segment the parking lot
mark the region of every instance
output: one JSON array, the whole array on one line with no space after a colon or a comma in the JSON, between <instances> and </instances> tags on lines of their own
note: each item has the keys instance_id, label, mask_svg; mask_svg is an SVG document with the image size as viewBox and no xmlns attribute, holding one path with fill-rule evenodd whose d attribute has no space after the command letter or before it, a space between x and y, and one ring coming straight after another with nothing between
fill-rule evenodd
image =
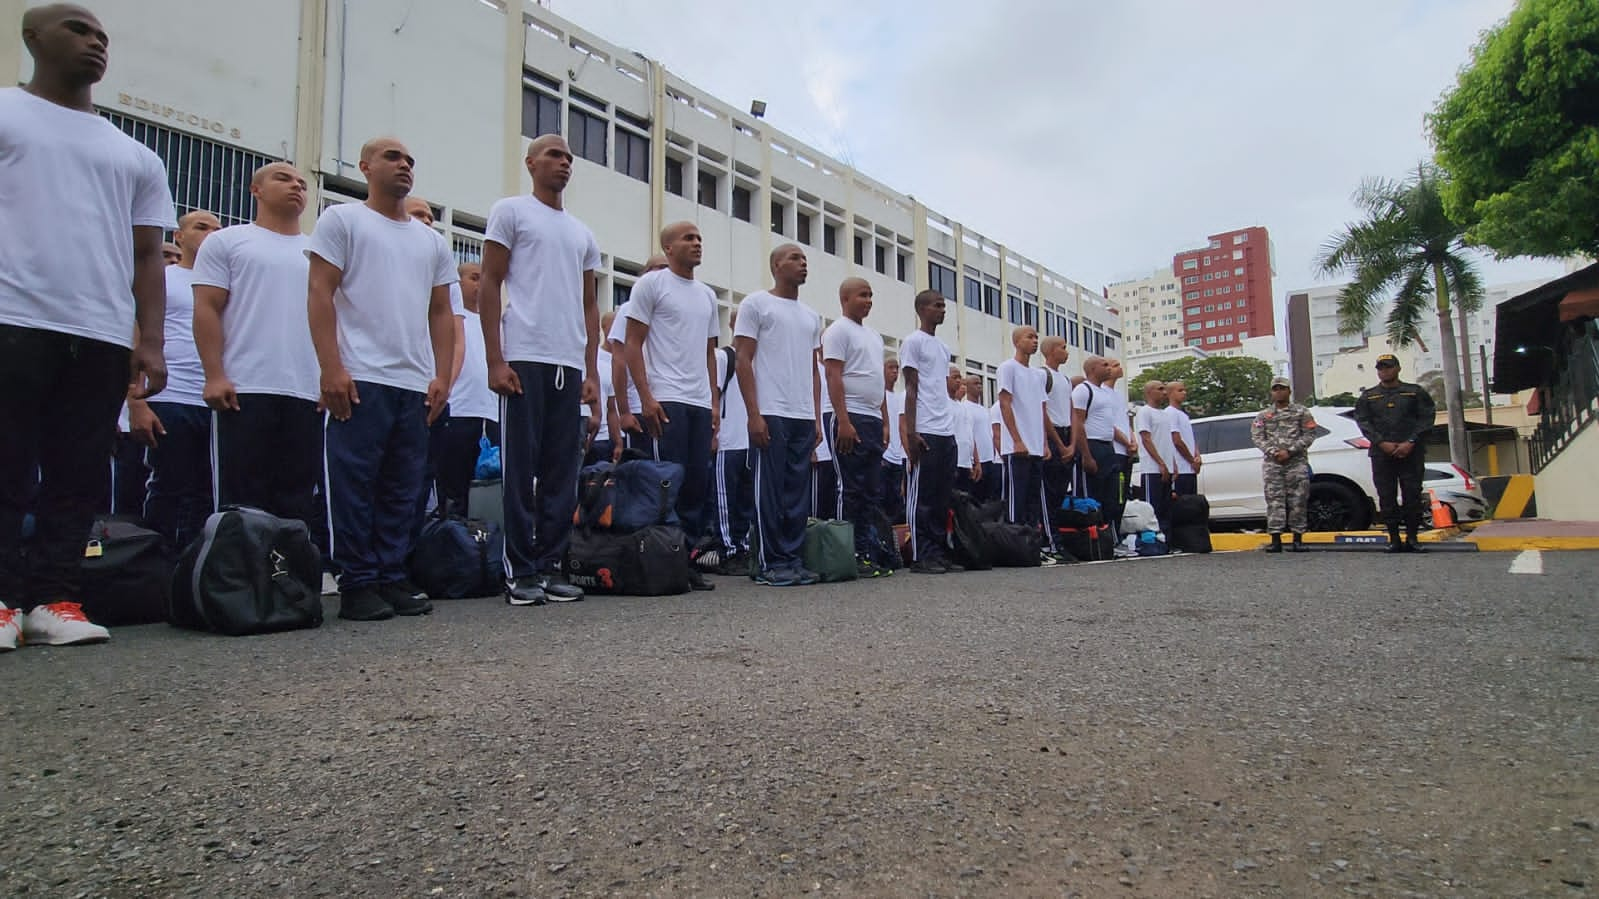
<instances>
[{"instance_id":1,"label":"parking lot","mask_svg":"<svg viewBox=\"0 0 1599 899\"><path fill-rule=\"evenodd\" d=\"M1594 553L1545 553L1538 574L1511 574L1511 553L1315 554L1275 557L1242 552L776 590L724 578L714 593L513 610L494 600L444 602L430 618L357 625L332 618L320 630L238 640L149 627L120 630L106 647L26 648L0 659L8 685L0 891L10 895L1070 895L1576 895L1599 884L1594 826L1599 822L1599 613L1593 600Z\"/></svg>"}]
</instances>

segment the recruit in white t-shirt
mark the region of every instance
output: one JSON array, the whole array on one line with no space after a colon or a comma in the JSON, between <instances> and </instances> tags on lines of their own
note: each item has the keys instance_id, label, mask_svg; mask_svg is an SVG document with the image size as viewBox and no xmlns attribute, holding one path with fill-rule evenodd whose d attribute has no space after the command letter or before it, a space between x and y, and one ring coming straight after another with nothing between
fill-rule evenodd
<instances>
[{"instance_id":1,"label":"recruit in white t-shirt","mask_svg":"<svg viewBox=\"0 0 1599 899\"><path fill-rule=\"evenodd\" d=\"M817 441L813 451L814 461L818 463L830 463L834 460L828 437L824 433L823 439ZM820 364L817 364L817 377L823 379L822 384L823 395L822 400L823 408L826 409L825 375Z\"/></svg>"},{"instance_id":2,"label":"recruit in white t-shirt","mask_svg":"<svg viewBox=\"0 0 1599 899\"><path fill-rule=\"evenodd\" d=\"M757 342L753 365L758 409L763 416L810 420L816 420L814 371L815 351L820 348L821 320L818 314L800 301L777 297L766 290L745 297L739 307L735 336L752 338Z\"/></svg>"},{"instance_id":3,"label":"recruit in white t-shirt","mask_svg":"<svg viewBox=\"0 0 1599 899\"><path fill-rule=\"evenodd\" d=\"M747 411L739 385L735 365L730 366L726 348L718 348L715 354L717 386L727 385L722 393L720 413L721 420L717 436L718 451L745 450L749 449L748 422Z\"/></svg>"},{"instance_id":4,"label":"recruit in white t-shirt","mask_svg":"<svg viewBox=\"0 0 1599 899\"><path fill-rule=\"evenodd\" d=\"M666 268L647 273L636 282L621 313L625 318L649 326L649 331L644 342L644 368L653 397L659 403L676 402L707 409L711 407L711 376L706 363L707 341L715 341L720 332L714 292L706 285L693 279L685 279Z\"/></svg>"},{"instance_id":5,"label":"recruit in white t-shirt","mask_svg":"<svg viewBox=\"0 0 1599 899\"><path fill-rule=\"evenodd\" d=\"M946 384L951 357L950 351L941 340L918 329L903 339L900 350L901 371L913 370L918 373L917 404L915 418L916 431L921 434L930 435L953 436L955 431L954 402L949 396Z\"/></svg>"},{"instance_id":6,"label":"recruit in white t-shirt","mask_svg":"<svg viewBox=\"0 0 1599 899\"><path fill-rule=\"evenodd\" d=\"M1058 370L1046 369L1049 373L1049 383L1046 398L1046 406L1051 426L1059 428L1069 428L1071 424L1071 393L1073 388L1070 377Z\"/></svg>"},{"instance_id":7,"label":"recruit in white t-shirt","mask_svg":"<svg viewBox=\"0 0 1599 899\"><path fill-rule=\"evenodd\" d=\"M457 266L445 240L436 230L414 219L394 220L362 204L351 203L329 207L320 217L306 249L342 271L342 282L335 294L339 354L345 369L354 380L370 382L423 393L437 373L428 325L432 288L458 282Z\"/></svg>"},{"instance_id":8,"label":"recruit in white t-shirt","mask_svg":"<svg viewBox=\"0 0 1599 899\"><path fill-rule=\"evenodd\" d=\"M1089 440L1112 441L1114 436L1116 409L1113 390L1084 381L1075 387L1072 394L1074 410L1086 410L1083 439Z\"/></svg>"},{"instance_id":9,"label":"recruit in white t-shirt","mask_svg":"<svg viewBox=\"0 0 1599 899\"><path fill-rule=\"evenodd\" d=\"M271 394L315 401L320 398L320 371L308 324L307 287L309 238L301 234L285 235L251 224L242 224L219 230L206 238L196 258L193 283L229 291L221 317L223 339L222 370L239 394Z\"/></svg>"},{"instance_id":10,"label":"recruit in white t-shirt","mask_svg":"<svg viewBox=\"0 0 1599 899\"><path fill-rule=\"evenodd\" d=\"M625 314L626 304L616 310L610 331L604 336L604 340L613 355L622 353L625 346L625 334L628 318ZM641 402L636 386L633 382L630 372L624 364L622 377L626 386L626 396L618 399L618 405L622 412L636 414L641 411ZM611 380L611 362L602 367L597 364L600 379Z\"/></svg>"},{"instance_id":11,"label":"recruit in white t-shirt","mask_svg":"<svg viewBox=\"0 0 1599 899\"><path fill-rule=\"evenodd\" d=\"M499 398L488 386L488 374L484 341L479 314L463 309L462 313L464 333L464 356L460 373L452 388L449 399L451 417L472 417L499 421Z\"/></svg>"},{"instance_id":12,"label":"recruit in white t-shirt","mask_svg":"<svg viewBox=\"0 0 1599 899\"><path fill-rule=\"evenodd\" d=\"M1168 407L1166 411L1167 419L1173 434L1181 435L1185 445L1191 454L1199 453L1190 419L1184 410L1174 407ZM1195 466L1175 450L1175 440L1173 444L1176 464L1176 474L1195 474Z\"/></svg>"},{"instance_id":13,"label":"recruit in white t-shirt","mask_svg":"<svg viewBox=\"0 0 1599 899\"><path fill-rule=\"evenodd\" d=\"M967 399L959 404L959 409L966 417L968 425L972 432L979 463L987 463L997 461L997 456L993 445L992 422L990 410L981 404Z\"/></svg>"},{"instance_id":14,"label":"recruit in white t-shirt","mask_svg":"<svg viewBox=\"0 0 1599 899\"><path fill-rule=\"evenodd\" d=\"M0 324L64 333L131 348L135 322L133 227L177 228L166 171L159 157L99 114L70 109L13 87L0 89L0 245Z\"/></svg>"},{"instance_id":15,"label":"recruit in white t-shirt","mask_svg":"<svg viewBox=\"0 0 1599 899\"><path fill-rule=\"evenodd\" d=\"M502 340L505 360L544 363L584 370L587 338L583 300L584 274L599 269L600 253L592 231L569 212L552 208L530 194L502 199L491 206L485 233L486 239L509 249L509 263L502 299Z\"/></svg>"},{"instance_id":16,"label":"recruit in white t-shirt","mask_svg":"<svg viewBox=\"0 0 1599 899\"><path fill-rule=\"evenodd\" d=\"M900 435L900 424L904 409L904 395L898 392L890 391L885 394L888 418L888 439L883 456L884 462L892 464L903 464L906 460Z\"/></svg>"},{"instance_id":17,"label":"recruit in white t-shirt","mask_svg":"<svg viewBox=\"0 0 1599 899\"><path fill-rule=\"evenodd\" d=\"M1024 366L1013 358L1000 363L997 376L999 394L1009 394L1012 398L1012 415L1021 438L1031 456L1042 456L1045 448L1044 411L1045 371ZM1014 439L1008 426L1004 424L1002 414L1000 454L1009 455L1016 451Z\"/></svg>"},{"instance_id":18,"label":"recruit in white t-shirt","mask_svg":"<svg viewBox=\"0 0 1599 899\"><path fill-rule=\"evenodd\" d=\"M883 369L884 346L882 336L875 330L843 317L828 327L822 337L823 361L836 360L842 362L842 379L847 413L881 419L884 392ZM824 410L831 410L830 395L824 378L822 390Z\"/></svg>"},{"instance_id":19,"label":"recruit in white t-shirt","mask_svg":"<svg viewBox=\"0 0 1599 899\"><path fill-rule=\"evenodd\" d=\"M1144 404L1134 417L1135 439L1139 448L1138 474L1157 476L1161 473L1160 462L1164 462L1168 471L1175 471L1174 462L1177 457L1172 439L1170 421L1166 411ZM1145 445L1143 437L1147 433L1156 450L1153 455Z\"/></svg>"},{"instance_id":20,"label":"recruit in white t-shirt","mask_svg":"<svg viewBox=\"0 0 1599 899\"><path fill-rule=\"evenodd\" d=\"M1131 418L1127 401L1123 392L1113 387L1108 387L1114 401L1115 412L1113 422L1113 427L1128 436ZM1113 439L1114 448L1117 455L1124 457L1128 455L1129 451L1125 444Z\"/></svg>"},{"instance_id":21,"label":"recruit in white t-shirt","mask_svg":"<svg viewBox=\"0 0 1599 899\"><path fill-rule=\"evenodd\" d=\"M164 334L164 351L168 376L165 389L151 400L156 402L203 406L204 372L193 337L194 271L175 264L164 269L166 298Z\"/></svg>"},{"instance_id":22,"label":"recruit in white t-shirt","mask_svg":"<svg viewBox=\"0 0 1599 899\"><path fill-rule=\"evenodd\" d=\"M967 410L968 403L958 400L955 405L955 415L956 461L958 469L970 469L974 463L974 456L977 446L977 431L973 426L972 418Z\"/></svg>"}]
</instances>

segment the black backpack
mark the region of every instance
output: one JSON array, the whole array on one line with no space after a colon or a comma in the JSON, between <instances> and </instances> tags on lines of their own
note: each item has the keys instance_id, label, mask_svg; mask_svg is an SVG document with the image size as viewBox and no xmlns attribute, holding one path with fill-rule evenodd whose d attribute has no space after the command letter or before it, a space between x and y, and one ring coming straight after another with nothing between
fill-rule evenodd
<instances>
[{"instance_id":1,"label":"black backpack","mask_svg":"<svg viewBox=\"0 0 1599 899\"><path fill-rule=\"evenodd\" d=\"M1038 567L1041 563L1040 533L1037 527L1018 523L998 522L984 522L979 525L989 545L989 560L994 567Z\"/></svg>"},{"instance_id":2,"label":"black backpack","mask_svg":"<svg viewBox=\"0 0 1599 899\"><path fill-rule=\"evenodd\" d=\"M321 599L321 558L303 521L278 518L257 509L233 508L209 515L201 537L186 549L173 576L168 619L174 626L235 636L319 627L324 617Z\"/></svg>"},{"instance_id":3,"label":"black backpack","mask_svg":"<svg viewBox=\"0 0 1599 899\"><path fill-rule=\"evenodd\" d=\"M1058 550L1079 562L1090 562L1114 559L1115 544L1110 528L1101 523L1079 528L1072 527L1056 528L1055 541Z\"/></svg>"},{"instance_id":4,"label":"black backpack","mask_svg":"<svg viewBox=\"0 0 1599 899\"><path fill-rule=\"evenodd\" d=\"M1209 503L1205 496L1197 494L1176 497L1171 503L1168 513L1170 523L1173 527L1189 525L1204 526L1208 528L1209 518Z\"/></svg>"},{"instance_id":5,"label":"black backpack","mask_svg":"<svg viewBox=\"0 0 1599 899\"><path fill-rule=\"evenodd\" d=\"M111 627L165 622L174 566L164 547L161 535L125 518L107 517L94 521L80 568L81 602L84 613L93 621Z\"/></svg>"},{"instance_id":6,"label":"black backpack","mask_svg":"<svg viewBox=\"0 0 1599 899\"><path fill-rule=\"evenodd\" d=\"M994 551L988 533L983 527L984 521L980 509L968 492L954 491L951 497L952 520L951 543L951 558L969 570L986 570L992 568ZM1038 556L1034 550L1035 564Z\"/></svg>"},{"instance_id":7,"label":"black backpack","mask_svg":"<svg viewBox=\"0 0 1599 899\"><path fill-rule=\"evenodd\" d=\"M1181 525L1173 524L1168 531L1168 545L1170 549L1188 553L1208 553L1212 551L1211 535L1207 525L1201 524L1187 524Z\"/></svg>"},{"instance_id":8,"label":"black backpack","mask_svg":"<svg viewBox=\"0 0 1599 899\"><path fill-rule=\"evenodd\" d=\"M428 519L415 542L408 566L412 580L432 598L445 599L491 596L503 592L505 579L503 535L499 526L493 523L452 517L443 519Z\"/></svg>"},{"instance_id":9,"label":"black backpack","mask_svg":"<svg viewBox=\"0 0 1599 899\"><path fill-rule=\"evenodd\" d=\"M681 529L674 526L654 525L629 533L619 533L601 530L577 529L572 532L565 571L571 583L589 592L600 594L654 596L682 594L689 591L689 542Z\"/></svg>"}]
</instances>

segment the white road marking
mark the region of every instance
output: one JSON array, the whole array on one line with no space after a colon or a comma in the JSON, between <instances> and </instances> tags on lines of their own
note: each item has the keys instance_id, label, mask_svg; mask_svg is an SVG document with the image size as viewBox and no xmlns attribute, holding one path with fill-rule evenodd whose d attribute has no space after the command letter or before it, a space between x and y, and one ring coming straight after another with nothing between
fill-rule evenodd
<instances>
[{"instance_id":1,"label":"white road marking","mask_svg":"<svg viewBox=\"0 0 1599 899\"><path fill-rule=\"evenodd\" d=\"M1541 550L1527 550L1518 553L1512 562L1508 570L1510 574L1524 574L1539 575L1543 574L1543 564Z\"/></svg>"}]
</instances>

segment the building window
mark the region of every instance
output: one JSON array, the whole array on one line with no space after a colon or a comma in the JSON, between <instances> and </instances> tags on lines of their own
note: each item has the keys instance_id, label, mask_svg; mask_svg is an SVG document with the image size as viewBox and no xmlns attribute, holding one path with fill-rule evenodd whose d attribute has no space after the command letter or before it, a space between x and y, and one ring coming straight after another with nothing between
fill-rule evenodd
<instances>
[{"instance_id":1,"label":"building window","mask_svg":"<svg viewBox=\"0 0 1599 899\"><path fill-rule=\"evenodd\" d=\"M1237 318L1238 323L1242 324L1247 321L1247 315L1238 315Z\"/></svg>"},{"instance_id":2,"label":"building window","mask_svg":"<svg viewBox=\"0 0 1599 899\"><path fill-rule=\"evenodd\" d=\"M665 162L665 186L667 191L680 197L685 197L684 180L684 166L683 161L668 157Z\"/></svg>"},{"instance_id":3,"label":"building window","mask_svg":"<svg viewBox=\"0 0 1599 899\"><path fill-rule=\"evenodd\" d=\"M1116 339L1107 335L1105 339L1105 349L1108 351L1116 349Z\"/></svg>"},{"instance_id":4,"label":"building window","mask_svg":"<svg viewBox=\"0 0 1599 899\"><path fill-rule=\"evenodd\" d=\"M785 235L785 220L786 206L780 202L774 201L770 203L770 226L772 233L780 235Z\"/></svg>"},{"instance_id":5,"label":"building window","mask_svg":"<svg viewBox=\"0 0 1599 899\"><path fill-rule=\"evenodd\" d=\"M874 244L874 267L877 272L882 274L886 274L887 268L886 257L887 259L887 248L881 244Z\"/></svg>"},{"instance_id":6,"label":"building window","mask_svg":"<svg viewBox=\"0 0 1599 899\"><path fill-rule=\"evenodd\" d=\"M929 288L936 291L947 299L952 299L958 296L958 282L955 270L935 261L930 261L928 266L929 276Z\"/></svg>"},{"instance_id":7,"label":"building window","mask_svg":"<svg viewBox=\"0 0 1599 899\"><path fill-rule=\"evenodd\" d=\"M1204 289L1204 296L1208 298L1214 296L1214 289Z\"/></svg>"},{"instance_id":8,"label":"building window","mask_svg":"<svg viewBox=\"0 0 1599 899\"><path fill-rule=\"evenodd\" d=\"M909 258L907 254L899 251L896 255L896 271L895 276L897 280L903 283L908 282L908 276Z\"/></svg>"},{"instance_id":9,"label":"building window","mask_svg":"<svg viewBox=\"0 0 1599 899\"><path fill-rule=\"evenodd\" d=\"M1190 258L1182 261L1182 270L1196 270L1200 267L1197 259Z\"/></svg>"},{"instance_id":10,"label":"building window","mask_svg":"<svg viewBox=\"0 0 1599 899\"><path fill-rule=\"evenodd\" d=\"M1243 277L1245 273L1245 269L1242 267L1236 267L1233 272L1235 277Z\"/></svg>"},{"instance_id":11,"label":"building window","mask_svg":"<svg viewBox=\"0 0 1599 899\"><path fill-rule=\"evenodd\" d=\"M1199 299L1201 295L1200 291L1196 290L1185 293L1184 298L1190 300Z\"/></svg>"},{"instance_id":12,"label":"building window","mask_svg":"<svg viewBox=\"0 0 1599 899\"><path fill-rule=\"evenodd\" d=\"M1216 319L1209 319L1204 322L1204 327L1208 329L1216 327L1217 323Z\"/></svg>"},{"instance_id":13,"label":"building window","mask_svg":"<svg viewBox=\"0 0 1599 899\"><path fill-rule=\"evenodd\" d=\"M1221 242L1217 239L1211 239L1208 243L1209 248L1214 249L1221 247Z\"/></svg>"},{"instance_id":14,"label":"building window","mask_svg":"<svg viewBox=\"0 0 1599 899\"><path fill-rule=\"evenodd\" d=\"M1023 324L1036 329L1038 326L1038 308L1036 304L1030 304L1024 303L1022 308L1023 310Z\"/></svg>"},{"instance_id":15,"label":"building window","mask_svg":"<svg viewBox=\"0 0 1599 899\"><path fill-rule=\"evenodd\" d=\"M966 306L975 310L983 309L982 296L982 286L980 281L976 278L968 276L964 280L964 289L965 293L964 300Z\"/></svg>"},{"instance_id":16,"label":"building window","mask_svg":"<svg viewBox=\"0 0 1599 899\"><path fill-rule=\"evenodd\" d=\"M1232 242L1235 246L1247 242L1248 236L1246 232L1242 234L1238 234L1233 237Z\"/></svg>"},{"instance_id":17,"label":"building window","mask_svg":"<svg viewBox=\"0 0 1599 899\"><path fill-rule=\"evenodd\" d=\"M857 233L853 238L853 258L856 265L865 265L865 240L863 236Z\"/></svg>"},{"instance_id":18,"label":"building window","mask_svg":"<svg viewBox=\"0 0 1599 899\"><path fill-rule=\"evenodd\" d=\"M649 166L650 146L648 138L625 129L618 127L615 132L616 150L616 170L643 182L649 183Z\"/></svg>"},{"instance_id":19,"label":"building window","mask_svg":"<svg viewBox=\"0 0 1599 899\"><path fill-rule=\"evenodd\" d=\"M618 309L629 300L632 287L632 283L625 283L618 281L613 281L612 290L612 309Z\"/></svg>"},{"instance_id":20,"label":"building window","mask_svg":"<svg viewBox=\"0 0 1599 899\"><path fill-rule=\"evenodd\" d=\"M1241 342L1247 339L1247 332L1238 332L1236 335L1236 339Z\"/></svg>"},{"instance_id":21,"label":"building window","mask_svg":"<svg viewBox=\"0 0 1599 899\"><path fill-rule=\"evenodd\" d=\"M522 99L522 111L521 134L530 138L548 134L560 134L560 113L561 103L558 98L524 85Z\"/></svg>"},{"instance_id":22,"label":"building window","mask_svg":"<svg viewBox=\"0 0 1599 899\"><path fill-rule=\"evenodd\" d=\"M568 127L569 125L568 142L573 155L601 165L607 164L607 154L606 141L607 123L605 119L585 112L573 104L569 106Z\"/></svg>"},{"instance_id":23,"label":"building window","mask_svg":"<svg viewBox=\"0 0 1599 899\"><path fill-rule=\"evenodd\" d=\"M1069 330L1068 341L1070 345L1080 347L1079 326L1078 322L1074 320L1069 320L1068 327Z\"/></svg>"},{"instance_id":24,"label":"building window","mask_svg":"<svg viewBox=\"0 0 1599 899\"><path fill-rule=\"evenodd\" d=\"M822 230L824 252L835 255L838 253L837 246L838 227L836 225L824 222Z\"/></svg>"},{"instance_id":25,"label":"building window","mask_svg":"<svg viewBox=\"0 0 1599 899\"><path fill-rule=\"evenodd\" d=\"M752 195L750 190L740 185L735 185L732 190L731 203L731 213L735 218L747 222L752 222L752 213L751 209Z\"/></svg>"},{"instance_id":26,"label":"building window","mask_svg":"<svg viewBox=\"0 0 1599 899\"><path fill-rule=\"evenodd\" d=\"M255 204L249 190L251 176L256 169L273 161L268 157L115 113L102 111L103 116L131 137L156 153L165 165L169 185L179 214L201 208L213 212L225 226L253 221Z\"/></svg>"},{"instance_id":27,"label":"building window","mask_svg":"<svg viewBox=\"0 0 1599 899\"><path fill-rule=\"evenodd\" d=\"M812 241L812 216L802 213L796 215L796 237L799 242L806 245L810 245Z\"/></svg>"},{"instance_id":28,"label":"building window","mask_svg":"<svg viewBox=\"0 0 1599 899\"><path fill-rule=\"evenodd\" d=\"M1012 285L1007 289L1007 321L1013 325L1021 325L1023 321L1022 302L1021 293L1018 287Z\"/></svg>"},{"instance_id":29,"label":"building window","mask_svg":"<svg viewBox=\"0 0 1599 899\"><path fill-rule=\"evenodd\" d=\"M1205 339L1207 345L1213 345L1217 343L1217 337L1213 335L1211 336L1207 336Z\"/></svg>"},{"instance_id":30,"label":"building window","mask_svg":"<svg viewBox=\"0 0 1599 899\"><path fill-rule=\"evenodd\" d=\"M983 313L999 319L1001 313L1000 292L998 285L985 283L983 290Z\"/></svg>"},{"instance_id":31,"label":"building window","mask_svg":"<svg viewBox=\"0 0 1599 899\"><path fill-rule=\"evenodd\" d=\"M1245 257L1243 256L1244 251L1240 249L1241 250L1234 250L1232 254L1233 260L1241 260Z\"/></svg>"},{"instance_id":32,"label":"building window","mask_svg":"<svg viewBox=\"0 0 1599 899\"><path fill-rule=\"evenodd\" d=\"M697 201L700 205L717 210L718 178L714 172L700 171L697 175Z\"/></svg>"},{"instance_id":33,"label":"building window","mask_svg":"<svg viewBox=\"0 0 1599 899\"><path fill-rule=\"evenodd\" d=\"M1195 332L1201 330L1202 326L1200 322L1192 322L1187 325L1187 330L1190 332Z\"/></svg>"},{"instance_id":34,"label":"building window","mask_svg":"<svg viewBox=\"0 0 1599 899\"><path fill-rule=\"evenodd\" d=\"M1194 284L1199 282L1200 278L1199 276L1186 276L1183 280L1183 284Z\"/></svg>"}]
</instances>

